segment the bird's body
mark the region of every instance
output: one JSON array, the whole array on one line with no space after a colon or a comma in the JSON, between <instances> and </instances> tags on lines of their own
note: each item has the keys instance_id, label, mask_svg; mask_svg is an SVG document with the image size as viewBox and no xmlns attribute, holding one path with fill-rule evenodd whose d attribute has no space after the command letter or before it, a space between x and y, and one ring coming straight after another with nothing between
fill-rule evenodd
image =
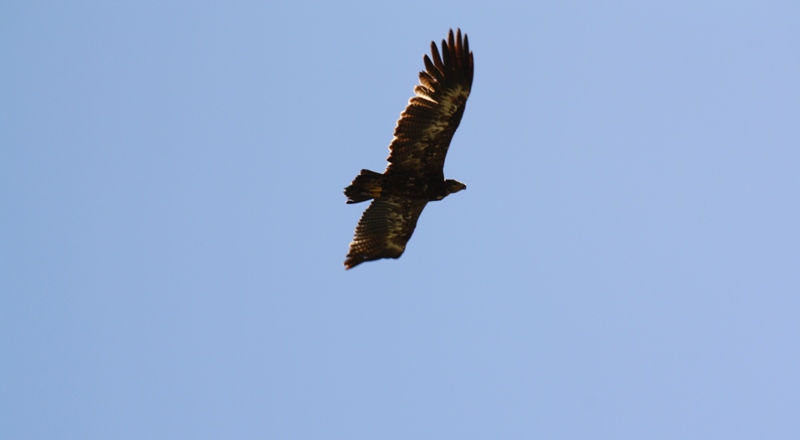
<instances>
[{"instance_id":1,"label":"bird's body","mask_svg":"<svg viewBox=\"0 0 800 440\"><path fill-rule=\"evenodd\" d=\"M427 55L423 58L426 70L419 73L420 84L415 87L415 93L398 121L390 147L389 164L383 174L364 169L344 191L349 203L373 200L360 219L344 266L349 269L363 262L384 258L398 258L404 251L422 211L428 202L441 200L448 195L466 188L462 182L444 178L444 162L452 138L460 122L471 87L473 75L473 58L469 48L467 35L462 40L460 30L454 35L451 29L447 41L442 40L442 57L435 43L431 44L432 60Z\"/></svg>"}]
</instances>

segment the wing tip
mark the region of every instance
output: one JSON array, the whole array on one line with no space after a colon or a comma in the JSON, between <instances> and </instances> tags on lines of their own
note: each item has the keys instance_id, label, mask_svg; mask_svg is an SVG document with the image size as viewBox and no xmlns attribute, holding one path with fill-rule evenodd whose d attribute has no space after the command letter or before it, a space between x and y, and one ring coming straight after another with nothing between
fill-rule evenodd
<instances>
[{"instance_id":1,"label":"wing tip","mask_svg":"<svg viewBox=\"0 0 800 440\"><path fill-rule=\"evenodd\" d=\"M353 268L366 261L365 255L353 254L348 254L344 262L345 270L349 270Z\"/></svg>"},{"instance_id":2,"label":"wing tip","mask_svg":"<svg viewBox=\"0 0 800 440\"><path fill-rule=\"evenodd\" d=\"M450 28L446 39L441 39L441 53L434 40L431 43L432 66L425 62L426 70L441 82L447 76L453 75L457 78L461 78L471 88L474 69L474 65L473 54L469 47L469 42L467 33L462 33L461 28L456 28L455 34L452 28ZM435 69L430 68L435 66Z\"/></svg>"}]
</instances>

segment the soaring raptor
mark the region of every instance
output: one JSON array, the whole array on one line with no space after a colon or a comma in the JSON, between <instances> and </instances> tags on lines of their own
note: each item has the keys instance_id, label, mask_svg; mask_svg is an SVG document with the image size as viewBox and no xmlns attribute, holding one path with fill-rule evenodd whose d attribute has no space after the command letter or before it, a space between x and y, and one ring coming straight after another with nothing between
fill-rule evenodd
<instances>
[{"instance_id":1,"label":"soaring raptor","mask_svg":"<svg viewBox=\"0 0 800 440\"><path fill-rule=\"evenodd\" d=\"M388 166L383 174L364 169L344 191L348 204L373 200L360 218L344 264L347 270L363 262L384 258L400 258L423 210L428 202L441 200L450 194L466 189L466 185L455 180L444 178L443 169L446 155L453 136L461 120L470 91L473 78L473 57L466 34L462 37L460 29L454 34L450 29L447 40L441 42L441 55L435 43L431 42L431 57L423 56L425 70L419 73L420 84L415 86L414 94L396 124L393 139L389 146Z\"/></svg>"}]
</instances>

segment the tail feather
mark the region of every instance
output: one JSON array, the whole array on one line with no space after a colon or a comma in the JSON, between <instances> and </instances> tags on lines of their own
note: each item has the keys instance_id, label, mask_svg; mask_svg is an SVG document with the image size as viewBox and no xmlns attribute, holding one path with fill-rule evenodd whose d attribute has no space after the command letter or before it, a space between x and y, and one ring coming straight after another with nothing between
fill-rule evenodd
<instances>
[{"instance_id":1,"label":"tail feather","mask_svg":"<svg viewBox=\"0 0 800 440\"><path fill-rule=\"evenodd\" d=\"M362 169L360 173L349 186L345 188L344 192L348 199L346 203L351 204L366 201L380 196L383 174L368 170Z\"/></svg>"}]
</instances>

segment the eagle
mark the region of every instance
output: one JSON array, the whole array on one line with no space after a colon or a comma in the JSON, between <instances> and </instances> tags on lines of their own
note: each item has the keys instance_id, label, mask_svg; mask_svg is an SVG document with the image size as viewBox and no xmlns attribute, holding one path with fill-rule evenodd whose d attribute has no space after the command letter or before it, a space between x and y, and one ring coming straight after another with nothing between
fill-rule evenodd
<instances>
[{"instance_id":1,"label":"eagle","mask_svg":"<svg viewBox=\"0 0 800 440\"><path fill-rule=\"evenodd\" d=\"M442 39L440 52L435 42L431 42L431 57L423 56L425 69L419 73L419 84L414 87L414 94L397 122L389 148L388 165L383 173L363 169L344 191L348 204L373 200L360 218L344 264L347 270L363 262L386 258L400 258L423 210L428 202L438 201L453 193L466 189L466 185L456 180L445 179L443 169L447 152L454 134L460 123L473 81L473 57L466 34L462 36L460 28L454 34L451 28L446 41Z\"/></svg>"}]
</instances>

